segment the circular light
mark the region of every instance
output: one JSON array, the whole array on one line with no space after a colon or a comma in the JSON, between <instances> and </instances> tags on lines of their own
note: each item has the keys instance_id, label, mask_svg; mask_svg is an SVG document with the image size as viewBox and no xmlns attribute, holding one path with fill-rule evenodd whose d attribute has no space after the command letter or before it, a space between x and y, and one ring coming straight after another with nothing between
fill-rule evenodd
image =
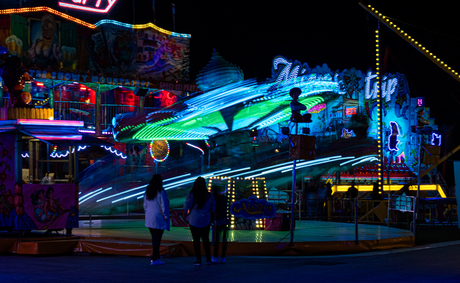
<instances>
[{"instance_id":1,"label":"circular light","mask_svg":"<svg viewBox=\"0 0 460 283\"><path fill-rule=\"evenodd\" d=\"M152 158L153 158L155 162L161 162L165 161L168 157L170 152L170 148L169 144L166 139L162 140L152 140L150 144L150 154Z\"/></svg>"}]
</instances>

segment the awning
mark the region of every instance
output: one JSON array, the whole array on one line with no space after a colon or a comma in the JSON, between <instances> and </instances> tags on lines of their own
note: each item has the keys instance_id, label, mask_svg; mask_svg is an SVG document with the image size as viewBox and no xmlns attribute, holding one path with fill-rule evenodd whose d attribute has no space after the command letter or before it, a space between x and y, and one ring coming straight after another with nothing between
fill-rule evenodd
<instances>
[{"instance_id":1,"label":"awning","mask_svg":"<svg viewBox=\"0 0 460 283\"><path fill-rule=\"evenodd\" d=\"M58 130L42 129L18 129L24 134L33 137L51 145L62 146L76 146L80 145L85 146L98 145L113 146L113 144L111 143L87 134L81 133L77 130L65 129Z\"/></svg>"},{"instance_id":2,"label":"awning","mask_svg":"<svg viewBox=\"0 0 460 283\"><path fill-rule=\"evenodd\" d=\"M82 129L83 123L82 121L52 120L22 119L15 120L10 120L0 121L0 133L11 133L19 131L25 135L33 137L51 145L64 146L87 146L96 145L113 146L113 144L104 140L80 132L79 129Z\"/></svg>"}]
</instances>

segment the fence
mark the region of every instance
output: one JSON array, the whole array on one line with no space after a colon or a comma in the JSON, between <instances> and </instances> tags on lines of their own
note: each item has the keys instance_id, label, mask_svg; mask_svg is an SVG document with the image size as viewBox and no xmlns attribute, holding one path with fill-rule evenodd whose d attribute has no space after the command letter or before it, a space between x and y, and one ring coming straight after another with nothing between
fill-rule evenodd
<instances>
[{"instance_id":1,"label":"fence","mask_svg":"<svg viewBox=\"0 0 460 283\"><path fill-rule=\"evenodd\" d=\"M106 104L102 104L101 109L101 125L102 129L105 129L112 125L112 119L116 116L114 115L118 114L133 112L138 111L139 107L135 106L126 105Z\"/></svg>"},{"instance_id":2,"label":"fence","mask_svg":"<svg viewBox=\"0 0 460 283\"><path fill-rule=\"evenodd\" d=\"M88 103L84 102L62 101L54 101L55 120L70 120L83 121L87 124L95 124L95 104Z\"/></svg>"},{"instance_id":3,"label":"fence","mask_svg":"<svg viewBox=\"0 0 460 283\"><path fill-rule=\"evenodd\" d=\"M340 199L329 199L325 200L313 199L307 200L301 207L301 211L299 211L299 206L297 206L297 212L300 219L305 220L342 221L353 222L353 199L344 198ZM392 207L397 208L388 210L388 200L362 200L358 199L357 206L358 219L359 223L367 223L380 224L387 223L389 217L390 224L409 224L413 221L412 214L409 209L405 209L401 204L392 203ZM455 198L421 198L419 204L418 223L433 225L439 224L444 225L451 224L458 221L457 203ZM397 201L392 198L392 202Z\"/></svg>"}]
</instances>

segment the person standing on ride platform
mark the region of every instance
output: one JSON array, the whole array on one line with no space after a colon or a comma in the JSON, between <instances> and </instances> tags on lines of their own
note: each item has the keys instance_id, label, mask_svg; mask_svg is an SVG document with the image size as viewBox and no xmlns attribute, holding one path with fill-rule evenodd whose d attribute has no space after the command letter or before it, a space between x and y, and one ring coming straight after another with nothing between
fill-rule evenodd
<instances>
[{"instance_id":1,"label":"person standing on ride platform","mask_svg":"<svg viewBox=\"0 0 460 283\"><path fill-rule=\"evenodd\" d=\"M145 226L148 227L151 234L153 252L152 254L151 265L161 265L166 264L161 259L159 252L160 245L162 236L165 230L170 231L169 201L162 184L162 176L158 174L154 174L147 188L144 197L145 222Z\"/></svg>"},{"instance_id":2,"label":"person standing on ride platform","mask_svg":"<svg viewBox=\"0 0 460 283\"><path fill-rule=\"evenodd\" d=\"M302 115L301 115L300 111L303 110L307 110L307 107L303 104L299 102L299 97L301 93L301 89L299 88L292 88L289 93L293 100L291 101L290 106L292 114L291 117L291 121L296 123L300 122L304 122L308 123L311 122L311 114L309 113Z\"/></svg>"},{"instance_id":3,"label":"person standing on ride platform","mask_svg":"<svg viewBox=\"0 0 460 283\"><path fill-rule=\"evenodd\" d=\"M350 199L354 199L355 198L358 196L358 190L355 186L355 181L352 181L351 185L352 186L348 188L347 194Z\"/></svg>"},{"instance_id":4,"label":"person standing on ride platform","mask_svg":"<svg viewBox=\"0 0 460 283\"><path fill-rule=\"evenodd\" d=\"M184 206L184 210L187 214L186 219L190 225L190 230L192 234L194 251L197 259L194 263L194 265L199 266L201 265L201 258L200 237L203 242L207 263L208 265L212 264L210 249L209 235L211 222L211 215L215 210L215 200L211 193L207 191L206 183L204 178L198 177L195 181L191 191L187 196Z\"/></svg>"}]
</instances>

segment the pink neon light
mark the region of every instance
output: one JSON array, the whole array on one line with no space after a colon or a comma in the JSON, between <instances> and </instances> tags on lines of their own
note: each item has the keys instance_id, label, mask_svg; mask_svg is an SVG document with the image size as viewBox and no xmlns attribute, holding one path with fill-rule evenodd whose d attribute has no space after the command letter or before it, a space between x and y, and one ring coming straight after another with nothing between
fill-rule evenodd
<instances>
[{"instance_id":1,"label":"pink neon light","mask_svg":"<svg viewBox=\"0 0 460 283\"><path fill-rule=\"evenodd\" d=\"M92 12L102 13L106 13L110 10L117 0L107 0L108 4L108 6L104 9L99 9L100 3L101 5L101 0L98 0L95 5L96 8L94 8L73 4L62 2L58 2L59 6L74 9ZM86 1L84 1L80 4L85 5ZM75 3L79 3L81 2L77 1L78 2L73 1Z\"/></svg>"},{"instance_id":2,"label":"pink neon light","mask_svg":"<svg viewBox=\"0 0 460 283\"><path fill-rule=\"evenodd\" d=\"M37 139L52 140L81 140L82 138L82 136L80 135L74 135L62 136L44 135L36 135L33 137L39 138Z\"/></svg>"},{"instance_id":3,"label":"pink neon light","mask_svg":"<svg viewBox=\"0 0 460 283\"><path fill-rule=\"evenodd\" d=\"M84 126L84 122L83 121L79 121L59 120L50 120L30 119L17 119L16 124L23 125L38 125L63 126L80 127Z\"/></svg>"}]
</instances>

